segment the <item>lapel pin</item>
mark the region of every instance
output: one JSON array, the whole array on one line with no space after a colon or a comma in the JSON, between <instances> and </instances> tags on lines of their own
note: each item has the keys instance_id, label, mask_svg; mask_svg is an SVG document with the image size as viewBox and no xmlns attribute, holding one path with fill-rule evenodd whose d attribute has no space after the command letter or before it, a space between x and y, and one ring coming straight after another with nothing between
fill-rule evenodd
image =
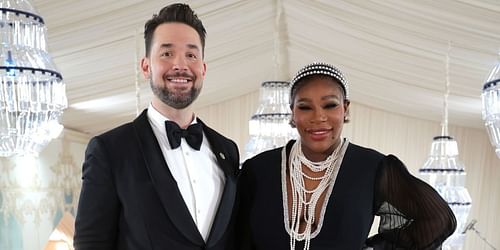
<instances>
[{"instance_id":1,"label":"lapel pin","mask_svg":"<svg viewBox=\"0 0 500 250\"><path fill-rule=\"evenodd\" d=\"M219 155L224 161L225 159L225 155L223 153L219 153Z\"/></svg>"}]
</instances>

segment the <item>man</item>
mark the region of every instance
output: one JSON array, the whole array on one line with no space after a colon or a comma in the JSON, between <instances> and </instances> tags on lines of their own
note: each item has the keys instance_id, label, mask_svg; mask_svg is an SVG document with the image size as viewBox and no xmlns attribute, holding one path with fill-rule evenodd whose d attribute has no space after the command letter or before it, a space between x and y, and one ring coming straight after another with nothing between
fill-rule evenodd
<instances>
[{"instance_id":1,"label":"man","mask_svg":"<svg viewBox=\"0 0 500 250\"><path fill-rule=\"evenodd\" d=\"M192 104L200 93L206 71L206 65L203 58L206 32L202 23L187 4L173 4L164 8L145 24L146 57L140 62L144 76L149 79L154 96L148 108L132 122L95 137L89 142L83 166L83 181L76 221L74 245L76 250L91 249L151 249L194 250L202 249L217 250L232 249L232 233L236 188L236 178L239 161L237 145L208 127L194 115Z\"/></svg>"}]
</instances>

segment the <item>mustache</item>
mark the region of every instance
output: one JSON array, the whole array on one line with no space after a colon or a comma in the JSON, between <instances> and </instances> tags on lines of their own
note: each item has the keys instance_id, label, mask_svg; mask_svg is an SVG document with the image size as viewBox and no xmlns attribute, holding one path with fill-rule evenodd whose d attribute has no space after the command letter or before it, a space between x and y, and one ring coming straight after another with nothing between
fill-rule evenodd
<instances>
[{"instance_id":1,"label":"mustache","mask_svg":"<svg viewBox=\"0 0 500 250\"><path fill-rule=\"evenodd\" d=\"M186 72L177 72L173 74L168 74L164 75L164 78L175 77L180 77L194 79L195 77L195 76Z\"/></svg>"}]
</instances>

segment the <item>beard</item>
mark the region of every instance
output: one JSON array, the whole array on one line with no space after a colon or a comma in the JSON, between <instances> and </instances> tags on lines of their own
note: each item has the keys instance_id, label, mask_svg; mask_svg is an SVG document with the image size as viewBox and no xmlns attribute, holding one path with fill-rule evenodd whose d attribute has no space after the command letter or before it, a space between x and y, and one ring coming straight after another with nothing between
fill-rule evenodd
<instances>
[{"instance_id":1,"label":"beard","mask_svg":"<svg viewBox=\"0 0 500 250\"><path fill-rule=\"evenodd\" d=\"M165 104L176 109L183 109L187 107L194 102L201 92L201 88L197 88L193 85L188 93L176 93L170 90L164 85L159 84L155 84L151 78L150 84L152 91L157 98L158 98Z\"/></svg>"}]
</instances>

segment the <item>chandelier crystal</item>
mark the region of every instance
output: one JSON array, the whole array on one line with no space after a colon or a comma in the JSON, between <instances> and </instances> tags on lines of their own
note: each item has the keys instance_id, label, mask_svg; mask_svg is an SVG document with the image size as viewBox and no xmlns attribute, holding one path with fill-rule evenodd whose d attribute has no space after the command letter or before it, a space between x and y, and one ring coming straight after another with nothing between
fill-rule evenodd
<instances>
[{"instance_id":1,"label":"chandelier crystal","mask_svg":"<svg viewBox=\"0 0 500 250\"><path fill-rule=\"evenodd\" d=\"M260 91L260 101L259 106L256 112L251 118L249 122L249 130L250 138L245 148L245 160L255 155L266 150L285 145L287 141L293 138L296 138L296 132L289 124L291 117L289 106L289 99L290 83L285 81L267 81L262 83Z\"/></svg>"},{"instance_id":2,"label":"chandelier crystal","mask_svg":"<svg viewBox=\"0 0 500 250\"><path fill-rule=\"evenodd\" d=\"M482 95L482 117L485 122L485 124L489 137L491 143L495 148L496 155L500 158L500 52L499 54L498 61L493 69L491 70L485 83L484 83Z\"/></svg>"},{"instance_id":3,"label":"chandelier crystal","mask_svg":"<svg viewBox=\"0 0 500 250\"><path fill-rule=\"evenodd\" d=\"M245 154L243 160L249 159L255 155L264 151L285 145L289 139L297 138L295 130L289 124L291 117L289 97L290 89L290 83L286 81L266 81L261 84L259 106L256 112L251 118L249 122L249 140L245 147ZM284 79L285 74L282 70L282 62L288 61L282 57L284 53L281 53L285 47L282 42L283 38L282 30L285 29L282 16L283 10L282 0L276 0L273 46L274 44L273 56L275 71L274 79Z\"/></svg>"},{"instance_id":4,"label":"chandelier crystal","mask_svg":"<svg viewBox=\"0 0 500 250\"><path fill-rule=\"evenodd\" d=\"M14 155L37 155L51 140L59 135L63 128L59 121L63 111L67 106L67 100L65 92L65 85L62 80L62 76L57 70L47 50L47 33L43 18L37 13L28 0L1 0L0 5L0 157L8 157Z\"/></svg>"},{"instance_id":5,"label":"chandelier crystal","mask_svg":"<svg viewBox=\"0 0 500 250\"><path fill-rule=\"evenodd\" d=\"M457 141L452 137L448 135L448 101L450 81L449 76L449 55L451 47L450 42L446 59L446 75L444 101L443 116L443 120L441 124L441 135L433 138L429 158L419 170L420 176L438 192L451 208L457 220L457 227L455 231L443 244L442 249L447 250L458 250L463 248L465 237L464 229L465 229L472 204L472 200L465 186L465 180L466 174L464 166L459 159L459 154Z\"/></svg>"},{"instance_id":6,"label":"chandelier crystal","mask_svg":"<svg viewBox=\"0 0 500 250\"><path fill-rule=\"evenodd\" d=\"M465 181L466 173L463 165L459 158L458 145L456 140L449 136L435 136L431 145L430 155L423 167L418 170L424 180L437 190L437 191L448 204L454 213L457 220L457 230L443 243L443 249L448 250L455 250L462 249L465 239L465 234L463 232L466 226L468 217L472 204L472 200L467 189L465 187Z\"/></svg>"}]
</instances>

